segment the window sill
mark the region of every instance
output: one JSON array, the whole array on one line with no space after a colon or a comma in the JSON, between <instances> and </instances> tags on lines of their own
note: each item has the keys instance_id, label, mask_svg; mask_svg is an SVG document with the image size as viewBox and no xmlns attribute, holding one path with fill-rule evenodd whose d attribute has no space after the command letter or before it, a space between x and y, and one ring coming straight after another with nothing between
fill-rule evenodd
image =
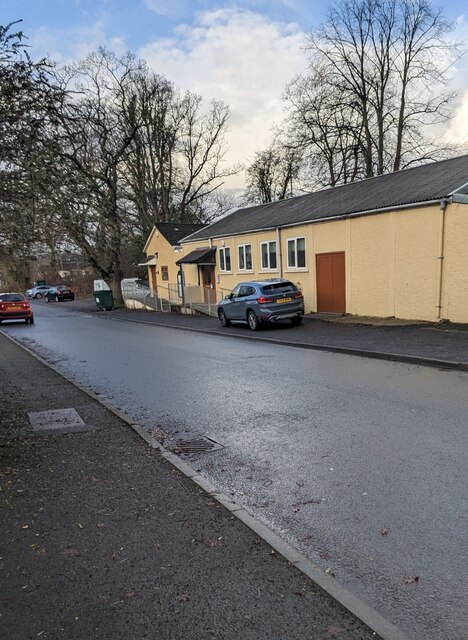
<instances>
[{"instance_id":1,"label":"window sill","mask_svg":"<svg viewBox=\"0 0 468 640\"><path fill-rule=\"evenodd\" d=\"M279 269L262 269L261 268L260 273L279 273Z\"/></svg>"},{"instance_id":2,"label":"window sill","mask_svg":"<svg viewBox=\"0 0 468 640\"><path fill-rule=\"evenodd\" d=\"M255 272L252 270L240 270L236 272L236 275L252 274Z\"/></svg>"},{"instance_id":3,"label":"window sill","mask_svg":"<svg viewBox=\"0 0 468 640\"><path fill-rule=\"evenodd\" d=\"M234 273L231 271L224 271L220 270L219 273L219 275L231 275Z\"/></svg>"},{"instance_id":4,"label":"window sill","mask_svg":"<svg viewBox=\"0 0 468 640\"><path fill-rule=\"evenodd\" d=\"M307 268L293 268L291 267L284 270L285 273L304 273L309 272L309 269Z\"/></svg>"}]
</instances>

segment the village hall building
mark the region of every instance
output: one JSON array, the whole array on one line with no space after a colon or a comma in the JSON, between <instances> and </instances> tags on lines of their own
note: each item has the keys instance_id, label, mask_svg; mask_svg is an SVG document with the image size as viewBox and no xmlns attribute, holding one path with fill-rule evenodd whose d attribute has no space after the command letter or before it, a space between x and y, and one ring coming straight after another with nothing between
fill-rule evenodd
<instances>
[{"instance_id":1,"label":"village hall building","mask_svg":"<svg viewBox=\"0 0 468 640\"><path fill-rule=\"evenodd\" d=\"M177 250L164 253L164 266L154 255L161 255L162 237L154 229L144 249L156 272L166 266L172 278L182 273L184 286L200 287L211 302L219 300L239 282L279 277L291 280L303 291L306 313L320 312L434 321L445 319L458 323L468 323L468 154L267 204L239 209L219 220L178 239Z\"/></svg>"}]
</instances>

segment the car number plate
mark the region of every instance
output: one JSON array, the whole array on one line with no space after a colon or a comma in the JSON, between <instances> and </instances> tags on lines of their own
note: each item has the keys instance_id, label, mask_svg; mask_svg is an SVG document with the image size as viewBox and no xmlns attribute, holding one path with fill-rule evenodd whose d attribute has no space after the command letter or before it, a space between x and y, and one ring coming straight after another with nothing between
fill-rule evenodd
<instances>
[{"instance_id":1,"label":"car number plate","mask_svg":"<svg viewBox=\"0 0 468 640\"><path fill-rule=\"evenodd\" d=\"M288 297L286 298L277 299L276 303L284 303L291 302L292 300L292 298Z\"/></svg>"},{"instance_id":2,"label":"car number plate","mask_svg":"<svg viewBox=\"0 0 468 640\"><path fill-rule=\"evenodd\" d=\"M10 310L14 311L18 311L22 310L22 307L17 305L14 305L10 307Z\"/></svg>"}]
</instances>

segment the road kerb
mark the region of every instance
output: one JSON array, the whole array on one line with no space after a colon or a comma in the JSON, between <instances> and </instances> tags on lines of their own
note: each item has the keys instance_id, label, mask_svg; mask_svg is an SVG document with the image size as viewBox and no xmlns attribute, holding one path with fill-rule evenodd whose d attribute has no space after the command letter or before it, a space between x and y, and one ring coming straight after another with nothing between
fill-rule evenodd
<instances>
[{"instance_id":1,"label":"road kerb","mask_svg":"<svg viewBox=\"0 0 468 640\"><path fill-rule=\"evenodd\" d=\"M234 508L235 502L225 494L221 492L209 481L199 474L189 465L174 454L166 449L140 425L130 418L126 413L115 407L102 397L80 383L37 354L28 347L0 329L0 333L12 342L81 391L103 406L131 428L153 448L160 450L162 457L224 507L253 531L274 550L320 587L346 609L365 624L383 640L409 640L406 634L375 610L357 597L333 578L325 574L323 570L285 541L277 534L239 505L238 509Z\"/></svg>"},{"instance_id":2,"label":"road kerb","mask_svg":"<svg viewBox=\"0 0 468 640\"><path fill-rule=\"evenodd\" d=\"M150 322L144 320L113 317L104 314L95 316L103 320L107 319L112 321L133 323L199 333L221 337L240 339L308 350L329 352L334 353L395 362L406 364L465 372L468 371L468 362L443 360L421 356L354 348L328 344L297 342L273 338L262 337L257 334L253 335L237 334L229 332L222 333L213 329L182 326L176 326L168 323ZM84 312L66 310L72 313L82 313L88 315Z\"/></svg>"}]
</instances>

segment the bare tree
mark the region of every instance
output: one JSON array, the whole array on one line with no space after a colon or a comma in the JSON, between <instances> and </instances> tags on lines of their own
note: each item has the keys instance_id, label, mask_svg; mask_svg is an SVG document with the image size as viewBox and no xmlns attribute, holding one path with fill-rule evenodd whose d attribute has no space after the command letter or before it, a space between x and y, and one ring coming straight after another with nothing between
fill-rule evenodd
<instances>
[{"instance_id":1,"label":"bare tree","mask_svg":"<svg viewBox=\"0 0 468 640\"><path fill-rule=\"evenodd\" d=\"M246 175L247 189L244 196L247 202L258 203L266 203L284 199L294 195L293 181L298 177L300 162L297 149L290 145L283 144L277 140L265 150L256 153L252 162L246 169Z\"/></svg>"},{"instance_id":2,"label":"bare tree","mask_svg":"<svg viewBox=\"0 0 468 640\"><path fill-rule=\"evenodd\" d=\"M39 141L49 126L49 113L52 107L61 101L62 93L53 81L52 66L46 59L35 61L31 59L22 31L16 29L19 21L0 27L0 197L2 204L0 208L0 252L8 270L18 284L25 285L27 278L26 260L33 252L36 245L44 240L44 231L47 211L44 201L37 192L37 186L48 159L43 156Z\"/></svg>"},{"instance_id":3,"label":"bare tree","mask_svg":"<svg viewBox=\"0 0 468 640\"><path fill-rule=\"evenodd\" d=\"M350 182L365 176L362 169L363 149L362 123L355 105L349 102L341 87L330 87L326 81L326 76L318 68L313 75L297 78L286 88L286 98L289 104L289 113L285 123L285 132L282 137L287 139L296 149L301 159L301 183L304 188L314 188L318 186L333 186Z\"/></svg>"},{"instance_id":4,"label":"bare tree","mask_svg":"<svg viewBox=\"0 0 468 640\"><path fill-rule=\"evenodd\" d=\"M228 130L229 108L219 101L213 101L208 110L204 109L201 96L190 92L181 95L179 91L163 77L151 72L143 66L134 77L134 107L128 114L128 127L133 127L135 118L139 120L139 125L131 146L131 153L126 156L125 178L128 184L128 197L136 210L143 230L147 233L157 221L195 222L206 221L223 210L217 205L225 199L217 197L226 177L238 172L239 167L225 167L224 160L226 148L225 136Z\"/></svg>"},{"instance_id":5,"label":"bare tree","mask_svg":"<svg viewBox=\"0 0 468 640\"><path fill-rule=\"evenodd\" d=\"M312 167L319 166L319 182L332 185L397 170L441 156L447 149L433 143L428 132L431 126L445 122L450 116L455 94L447 89L446 70L459 54L459 44L449 41L451 26L428 0L344 0L330 8L325 25L308 35L309 76L299 78L287 88L286 99L289 105L288 134L303 144L304 156Z\"/></svg>"},{"instance_id":6,"label":"bare tree","mask_svg":"<svg viewBox=\"0 0 468 640\"><path fill-rule=\"evenodd\" d=\"M123 276L122 261L122 252L128 237L127 228L130 223L123 196L121 174L138 126L137 121L130 130L124 121L124 111L132 108L127 91L132 82L132 73L137 63L130 53L120 57L102 49L83 60L68 66L61 76L63 89L68 92L68 97L54 113L58 134L54 142L57 161L53 169L54 188L47 190L57 216L57 224L62 226L70 240L84 253L92 267L111 285L116 301L121 302L120 282Z\"/></svg>"}]
</instances>

